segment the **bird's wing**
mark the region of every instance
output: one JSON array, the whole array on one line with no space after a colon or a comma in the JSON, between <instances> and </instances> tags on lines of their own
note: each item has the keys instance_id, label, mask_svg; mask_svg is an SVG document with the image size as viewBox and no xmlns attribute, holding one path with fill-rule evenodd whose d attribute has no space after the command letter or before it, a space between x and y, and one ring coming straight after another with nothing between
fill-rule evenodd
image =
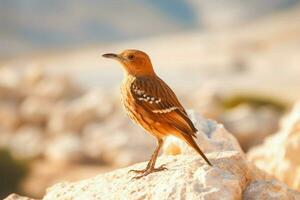
<instances>
[{"instance_id":1,"label":"bird's wing","mask_svg":"<svg viewBox=\"0 0 300 200\"><path fill-rule=\"evenodd\" d=\"M182 132L187 134L191 134L192 136L196 137L195 133L197 130L192 122L189 118L185 110L178 100L174 93L166 83L156 76L155 78L139 78L134 81L131 85L130 90L135 102L145 110L150 113L156 120L165 122L173 126L178 129Z\"/></svg>"}]
</instances>

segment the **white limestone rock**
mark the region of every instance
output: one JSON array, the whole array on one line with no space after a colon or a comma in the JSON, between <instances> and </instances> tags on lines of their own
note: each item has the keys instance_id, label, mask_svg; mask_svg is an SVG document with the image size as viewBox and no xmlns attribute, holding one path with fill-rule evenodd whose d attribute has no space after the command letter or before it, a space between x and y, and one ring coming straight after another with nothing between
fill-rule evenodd
<instances>
[{"instance_id":1,"label":"white limestone rock","mask_svg":"<svg viewBox=\"0 0 300 200\"><path fill-rule=\"evenodd\" d=\"M198 139L200 145L212 163L214 167L208 166L201 157L191 149L182 143L175 142L171 139L167 139L167 146L164 150L164 154L158 158L157 166L166 164L167 170L151 174L138 180L132 179L136 174L127 172L132 169L141 169L146 167L146 162L137 164L132 166L94 177L93 178L72 183L59 183L47 190L44 200L50 200L54 199L61 200L72 199L76 200L83 199L91 200L96 199L146 199L161 200L184 199L225 200L240 199L244 198L245 190L247 195L265 196L267 200L273 197L274 190L269 189L269 193L259 188L265 187L268 188L270 184L267 176L248 162L245 155L242 151L235 138L223 128L223 126L213 121L202 118L198 118L195 124L199 130ZM288 189L283 183L279 183L283 189L278 191L277 196L282 197L288 196L294 198L298 197L299 193ZM166 150L170 144L177 147L180 151L181 155L169 155L172 150L169 152ZM260 181L257 190L253 189L253 184L255 186L256 181ZM276 187L275 182L271 187ZM255 194L251 193L255 190Z\"/></svg>"},{"instance_id":2,"label":"white limestone rock","mask_svg":"<svg viewBox=\"0 0 300 200\"><path fill-rule=\"evenodd\" d=\"M45 150L45 156L48 160L59 163L67 163L78 162L84 160L84 155L82 151L82 143L79 136L77 134L69 132L69 133L65 132L64 134L55 136L48 141Z\"/></svg>"},{"instance_id":3,"label":"white limestone rock","mask_svg":"<svg viewBox=\"0 0 300 200\"><path fill-rule=\"evenodd\" d=\"M19 111L21 116L25 123L42 125L48 122L49 116L51 112L54 107L54 103L53 102L48 100L49 99L33 97L31 96L32 97L28 97L21 103Z\"/></svg>"},{"instance_id":4,"label":"white limestone rock","mask_svg":"<svg viewBox=\"0 0 300 200\"><path fill-rule=\"evenodd\" d=\"M23 196L21 196L17 194L13 193L14 194L11 194L4 199L5 200L37 200L35 199Z\"/></svg>"},{"instance_id":5,"label":"white limestone rock","mask_svg":"<svg viewBox=\"0 0 300 200\"><path fill-rule=\"evenodd\" d=\"M95 122L99 122L109 116L113 111L113 105L112 101L109 97L104 91L96 89L98 90L93 90L89 91L81 97L73 99L70 101L61 102L57 104L55 108L51 114L48 125L48 131L52 133L62 132L67 130L72 131L78 132L82 131L87 124Z\"/></svg>"},{"instance_id":6,"label":"white limestone rock","mask_svg":"<svg viewBox=\"0 0 300 200\"><path fill-rule=\"evenodd\" d=\"M284 182L292 188L300 190L300 159L299 155L300 149L300 101L294 107L291 113L283 119L280 132L268 137L262 145L252 148L248 154L249 160L255 163L257 167L276 177L278 179Z\"/></svg>"},{"instance_id":7,"label":"white limestone rock","mask_svg":"<svg viewBox=\"0 0 300 200\"><path fill-rule=\"evenodd\" d=\"M296 200L300 199L300 193L290 189L283 183L276 180L271 180L267 181L259 180L260 181L255 181L250 184L244 192L243 197L244 200L270 200L268 199L277 200Z\"/></svg>"},{"instance_id":8,"label":"white limestone rock","mask_svg":"<svg viewBox=\"0 0 300 200\"><path fill-rule=\"evenodd\" d=\"M231 133L226 130L222 124L218 124L217 122L213 120L207 119L190 111L190 117L193 122L198 130L197 137L197 141L201 150L202 148L203 152L209 152L224 151L226 150L231 151L235 151L239 152L243 155L243 152L238 142ZM171 136L166 139L163 152L166 155L175 155L180 153L187 154L196 153L193 149L187 146L185 142L176 138Z\"/></svg>"},{"instance_id":9,"label":"white limestone rock","mask_svg":"<svg viewBox=\"0 0 300 200\"><path fill-rule=\"evenodd\" d=\"M243 190L245 186L250 179L246 162L239 153L230 151L214 154L207 154L215 165L213 168L209 166L197 155L162 156L158 160L158 165L167 164L168 170L152 174L138 180L133 180L134 174L127 172L131 169L140 169L145 167L146 163L142 163L126 168L118 170L86 180L75 183L60 183L47 190L47 195L43 198L46 200L55 199L59 200L74 199L136 199L152 199L156 200L171 199L221 199L240 199Z\"/></svg>"},{"instance_id":10,"label":"white limestone rock","mask_svg":"<svg viewBox=\"0 0 300 200\"><path fill-rule=\"evenodd\" d=\"M131 122L123 115L111 117L111 121L109 124L105 125L97 123L89 124L84 130L82 136L83 146L83 150L87 156L93 160L101 160L108 164L120 167L124 167L130 165L134 163L141 162L149 159L155 147L155 139L145 132L139 127Z\"/></svg>"},{"instance_id":11,"label":"white limestone rock","mask_svg":"<svg viewBox=\"0 0 300 200\"><path fill-rule=\"evenodd\" d=\"M15 133L10 136L7 142L8 142L8 148L11 152L14 157L18 159L30 159L42 157L45 145L45 136L41 128L36 126L29 125L25 125L21 127L15 132Z\"/></svg>"},{"instance_id":12,"label":"white limestone rock","mask_svg":"<svg viewBox=\"0 0 300 200\"><path fill-rule=\"evenodd\" d=\"M225 125L228 130L233 133L238 140L244 150L247 151L249 148L262 142L264 139L266 137L278 129L278 124L281 114L273 108L269 106L264 106L259 108L255 108L247 104L242 104L227 111L222 114L220 119Z\"/></svg>"},{"instance_id":13,"label":"white limestone rock","mask_svg":"<svg viewBox=\"0 0 300 200\"><path fill-rule=\"evenodd\" d=\"M145 167L147 163L141 163L88 179L72 183L59 183L48 189L46 194L43 199L46 200L64 200L71 199L75 200L84 199L89 200L104 199L108 200L113 199L128 199L135 200L142 199L165 200L185 199L224 200L254 199L253 197L265 197L257 199L273 199L273 197L290 197L282 199L297 199L300 194L298 192L288 189L286 185L277 181L272 182L264 180L259 171L251 167L243 155L236 151L225 151L206 154L215 166L210 167L197 155L161 156L158 160L157 165L166 164L168 170L163 171L151 174L138 180L132 178L136 175L132 173L127 172L132 169L141 169Z\"/></svg>"}]
</instances>

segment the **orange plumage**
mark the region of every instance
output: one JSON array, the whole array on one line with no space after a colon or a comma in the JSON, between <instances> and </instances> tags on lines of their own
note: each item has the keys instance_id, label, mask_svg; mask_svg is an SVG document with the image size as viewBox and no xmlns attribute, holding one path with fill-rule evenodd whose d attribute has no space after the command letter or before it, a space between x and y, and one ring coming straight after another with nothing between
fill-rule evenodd
<instances>
[{"instance_id":1,"label":"orange plumage","mask_svg":"<svg viewBox=\"0 0 300 200\"><path fill-rule=\"evenodd\" d=\"M122 64L125 70L125 77L121 87L122 99L123 104L130 118L155 137L158 141L158 145L153 154L145 170L131 170L142 174L135 178L139 178L154 172L167 169L163 166L155 168L155 163L159 152L163 144L164 139L166 136L173 135L183 140L200 154L209 165L212 165L198 146L194 139L196 135L197 130L189 118L185 110L178 100L175 94L166 83L155 74L150 59L146 53L138 50L126 50L120 54L103 54L104 57L116 59Z\"/></svg>"}]
</instances>

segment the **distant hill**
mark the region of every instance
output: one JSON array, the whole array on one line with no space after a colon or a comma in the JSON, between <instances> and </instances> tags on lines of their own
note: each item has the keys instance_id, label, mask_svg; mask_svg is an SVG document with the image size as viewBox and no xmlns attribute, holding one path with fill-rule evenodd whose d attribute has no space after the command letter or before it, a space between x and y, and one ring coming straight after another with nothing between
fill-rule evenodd
<instances>
[{"instance_id":1,"label":"distant hill","mask_svg":"<svg viewBox=\"0 0 300 200\"><path fill-rule=\"evenodd\" d=\"M47 49L55 49L80 47L116 41L178 32L182 32L193 29L226 27L243 23L277 10L283 9L294 4L300 0L255 0L251 1L235 0L184 0L174 0L170 1L164 0L120 0L116 1L102 0L74 0L70 1L54 0L2 0L0 3L0 58L9 57L20 54Z\"/></svg>"}]
</instances>

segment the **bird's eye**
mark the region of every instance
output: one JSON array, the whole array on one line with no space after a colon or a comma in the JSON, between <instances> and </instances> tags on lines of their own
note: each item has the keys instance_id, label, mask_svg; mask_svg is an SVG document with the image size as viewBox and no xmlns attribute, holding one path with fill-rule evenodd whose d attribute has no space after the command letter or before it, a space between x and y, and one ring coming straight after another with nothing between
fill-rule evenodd
<instances>
[{"instance_id":1,"label":"bird's eye","mask_svg":"<svg viewBox=\"0 0 300 200\"><path fill-rule=\"evenodd\" d=\"M134 58L134 54L133 56L132 54L128 56L128 58L129 60L133 60Z\"/></svg>"}]
</instances>

